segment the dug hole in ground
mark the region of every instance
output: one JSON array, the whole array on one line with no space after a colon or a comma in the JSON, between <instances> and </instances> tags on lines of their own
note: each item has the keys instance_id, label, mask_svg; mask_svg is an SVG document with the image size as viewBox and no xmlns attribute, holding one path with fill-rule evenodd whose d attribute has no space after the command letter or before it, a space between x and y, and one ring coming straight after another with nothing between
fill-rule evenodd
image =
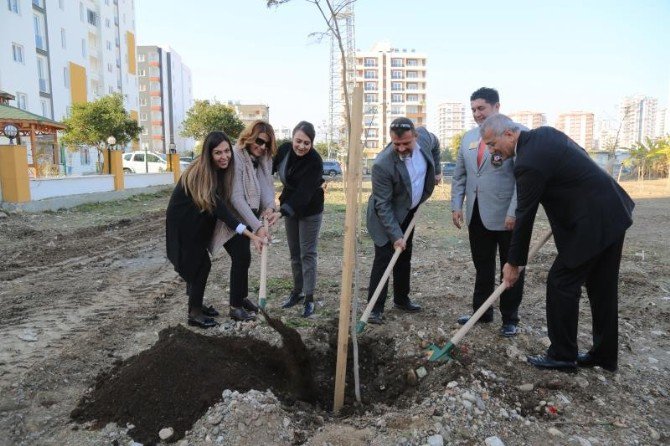
<instances>
[{"instance_id":1,"label":"dug hole in ground","mask_svg":"<svg viewBox=\"0 0 670 446\"><path fill-rule=\"evenodd\" d=\"M172 443L187 445L215 444L406 445L441 444L666 444L670 437L668 387L670 315L670 189L665 180L623 183L637 203L634 226L627 232L620 277L620 367L616 375L595 367L570 374L534 369L525 362L525 355L543 352L547 345L544 297L547 272L556 252L551 240L529 267L520 313L522 333L508 340L499 336L500 314L492 324L478 325L464 338L458 359L445 363L427 363L423 358L428 343L445 344L458 327L455 318L470 311L474 274L466 232L451 225L448 186L439 186L418 220L412 269L412 299L424 307L420 314L405 314L387 306L385 325L369 326L359 338L362 405L355 403L350 363L344 410L336 417L332 411L345 199L339 181L330 182L320 239L316 315L308 319L300 318L300 306L285 311L279 307L292 287L284 230L280 226L269 254L268 309L287 341L263 320L240 324L219 316L220 326L206 331L187 327L185 286L165 257L164 214L170 192L45 214L13 214L0 218L0 339L0 445L113 445ZM205 300L227 314L228 256L215 258ZM373 250L371 240L363 233L359 258L360 296L365 300ZM583 349L591 344L589 301L582 299L578 342ZM251 298L256 298L260 256L254 255L250 272ZM534 239L549 228L542 212L535 225Z\"/></svg>"}]
</instances>

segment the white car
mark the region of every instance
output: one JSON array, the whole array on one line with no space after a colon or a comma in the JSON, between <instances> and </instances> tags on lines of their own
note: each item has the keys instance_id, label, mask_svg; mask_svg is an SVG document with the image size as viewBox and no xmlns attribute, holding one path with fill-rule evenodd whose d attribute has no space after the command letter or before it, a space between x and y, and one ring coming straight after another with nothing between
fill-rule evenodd
<instances>
[{"instance_id":1,"label":"white car","mask_svg":"<svg viewBox=\"0 0 670 446\"><path fill-rule=\"evenodd\" d=\"M165 155L156 153L140 151L136 151L123 154L123 170L127 173L157 173L166 172L169 170L167 160ZM180 166L182 172L189 164L188 162L180 161Z\"/></svg>"}]
</instances>

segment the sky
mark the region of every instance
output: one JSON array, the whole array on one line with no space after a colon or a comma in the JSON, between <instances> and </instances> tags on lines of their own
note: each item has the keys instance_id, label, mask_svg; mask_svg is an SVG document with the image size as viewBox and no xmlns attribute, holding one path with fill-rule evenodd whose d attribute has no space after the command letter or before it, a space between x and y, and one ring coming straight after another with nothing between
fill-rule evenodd
<instances>
[{"instance_id":1,"label":"sky","mask_svg":"<svg viewBox=\"0 0 670 446\"><path fill-rule=\"evenodd\" d=\"M480 0L475 2L463 0L358 0L354 5L356 48L368 51L376 41L389 41L393 47L412 49L427 56L427 107L429 128L435 121L437 104L455 100L469 105L469 95L480 86L494 87L501 93L501 113L528 110L545 112L550 125L559 113L577 110L593 111L597 118L618 118L617 105L623 97L638 94L657 97L660 108L666 107L670 99L670 0ZM138 45L170 45L191 69L195 99L235 100L244 103L267 103L270 108L270 120L273 125L292 127L302 119L318 125L328 118L329 39L320 42L309 34L326 30L316 6L304 0L293 0L276 8L267 9L265 0L193 0L186 2L167 2L163 0L136 0L136 32Z\"/></svg>"}]
</instances>

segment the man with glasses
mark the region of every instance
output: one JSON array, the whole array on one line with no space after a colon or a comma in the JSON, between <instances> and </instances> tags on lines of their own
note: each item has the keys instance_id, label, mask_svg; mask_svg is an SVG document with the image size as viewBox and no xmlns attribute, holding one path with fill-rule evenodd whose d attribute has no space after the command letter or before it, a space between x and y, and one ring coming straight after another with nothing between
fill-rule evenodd
<instances>
[{"instance_id":1,"label":"man with glasses","mask_svg":"<svg viewBox=\"0 0 670 446\"><path fill-rule=\"evenodd\" d=\"M404 243L403 236L420 204L429 198L440 178L439 171L440 162L439 143L437 137L422 127L415 129L414 123L408 118L403 117L394 119L390 126L391 143L378 155L372 167L372 192L368 202L367 217L367 228L375 246L375 255L370 278L368 300L372 297L396 249L400 248L402 251L393 269L394 307L407 312L416 312L421 310L420 306L412 302L409 297L413 231ZM368 319L368 323L381 324L383 320L383 313L388 287L386 283Z\"/></svg>"},{"instance_id":2,"label":"man with glasses","mask_svg":"<svg viewBox=\"0 0 670 446\"><path fill-rule=\"evenodd\" d=\"M460 229L464 222L463 205L466 201L466 220L471 253L476 272L472 304L474 313L494 291L496 280L496 251L499 251L501 269L507 258L512 232L515 222L515 211L517 203L512 159L504 160L490 154L479 134L479 128L474 128L467 132L462 138L452 179L451 198L453 224ZM502 318L501 335L507 337L516 336L519 319L518 310L522 298L523 284L523 274L518 283L501 295L499 306ZM470 98L473 116L477 124L481 125L486 118L498 113L500 105L498 92L494 89L483 87L474 92ZM489 308L478 321L489 324L494 318L493 308ZM458 323L462 325L468 322L470 315L458 317Z\"/></svg>"}]
</instances>

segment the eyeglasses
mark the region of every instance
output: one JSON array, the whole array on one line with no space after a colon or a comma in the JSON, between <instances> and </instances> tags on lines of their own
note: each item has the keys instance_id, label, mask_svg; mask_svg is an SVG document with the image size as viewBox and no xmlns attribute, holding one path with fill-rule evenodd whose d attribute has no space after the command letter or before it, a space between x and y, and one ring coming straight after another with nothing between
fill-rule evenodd
<instances>
[{"instance_id":1,"label":"eyeglasses","mask_svg":"<svg viewBox=\"0 0 670 446\"><path fill-rule=\"evenodd\" d=\"M403 123L393 123L390 125L390 129L392 130L403 129L409 130L413 128L413 125L409 123L401 122Z\"/></svg>"},{"instance_id":2,"label":"eyeglasses","mask_svg":"<svg viewBox=\"0 0 670 446\"><path fill-rule=\"evenodd\" d=\"M267 148L269 148L270 144L270 142L265 140L261 138L257 138L256 137L255 142L258 146L264 146Z\"/></svg>"}]
</instances>

